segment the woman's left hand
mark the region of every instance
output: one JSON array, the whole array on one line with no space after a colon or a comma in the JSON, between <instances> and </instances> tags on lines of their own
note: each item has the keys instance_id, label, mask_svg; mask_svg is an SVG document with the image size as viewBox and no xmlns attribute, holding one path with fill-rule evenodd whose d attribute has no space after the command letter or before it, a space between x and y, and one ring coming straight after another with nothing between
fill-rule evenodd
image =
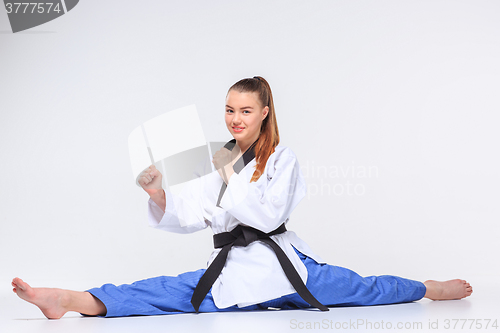
<instances>
[{"instance_id":1,"label":"woman's left hand","mask_svg":"<svg viewBox=\"0 0 500 333\"><path fill-rule=\"evenodd\" d=\"M229 179L234 172L233 165L233 161L238 154L238 149L236 144L232 151L231 151L224 147L222 148L214 154L212 162L226 184L228 183Z\"/></svg>"}]
</instances>

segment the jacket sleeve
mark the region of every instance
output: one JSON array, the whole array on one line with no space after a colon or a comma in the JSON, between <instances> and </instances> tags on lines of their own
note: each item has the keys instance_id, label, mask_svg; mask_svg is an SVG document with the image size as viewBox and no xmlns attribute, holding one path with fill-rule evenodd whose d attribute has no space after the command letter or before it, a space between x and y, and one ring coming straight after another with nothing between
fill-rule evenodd
<instances>
[{"instance_id":1,"label":"jacket sleeve","mask_svg":"<svg viewBox=\"0 0 500 333\"><path fill-rule=\"evenodd\" d=\"M206 209L203 184L203 177L200 177L186 183L180 194L174 194L165 190L166 202L166 207L165 212L150 198L148 202L148 222L151 227L175 233L190 233L204 229L210 224L210 213Z\"/></svg>"},{"instance_id":2,"label":"jacket sleeve","mask_svg":"<svg viewBox=\"0 0 500 333\"><path fill-rule=\"evenodd\" d=\"M268 178L269 171L261 176L257 182L249 182L245 175L234 173L229 180L228 185L219 205L243 224L253 227L267 233L279 227L282 223L287 221L291 213L306 194L306 186L304 178L297 159L294 154L288 154L275 159L274 165L268 165L266 169L273 168L274 173L271 179Z\"/></svg>"}]
</instances>

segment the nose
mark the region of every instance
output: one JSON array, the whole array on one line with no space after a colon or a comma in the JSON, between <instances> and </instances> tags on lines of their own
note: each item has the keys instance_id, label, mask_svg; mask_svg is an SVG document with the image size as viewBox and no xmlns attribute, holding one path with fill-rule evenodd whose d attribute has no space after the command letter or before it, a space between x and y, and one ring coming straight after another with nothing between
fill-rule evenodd
<instances>
[{"instance_id":1,"label":"nose","mask_svg":"<svg viewBox=\"0 0 500 333\"><path fill-rule=\"evenodd\" d=\"M232 121L234 125L239 125L241 123L240 116L238 112L236 112L233 117L233 120Z\"/></svg>"}]
</instances>

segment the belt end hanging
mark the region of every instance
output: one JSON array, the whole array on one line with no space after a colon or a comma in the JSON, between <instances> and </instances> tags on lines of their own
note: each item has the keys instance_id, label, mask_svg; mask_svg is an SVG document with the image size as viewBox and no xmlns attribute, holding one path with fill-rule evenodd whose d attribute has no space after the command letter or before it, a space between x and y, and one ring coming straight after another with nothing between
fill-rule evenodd
<instances>
[{"instance_id":1,"label":"belt end hanging","mask_svg":"<svg viewBox=\"0 0 500 333\"><path fill-rule=\"evenodd\" d=\"M199 312L199 308L201 304L200 303L196 304L198 302L191 300L191 303L194 309L196 314L200 313Z\"/></svg>"}]
</instances>

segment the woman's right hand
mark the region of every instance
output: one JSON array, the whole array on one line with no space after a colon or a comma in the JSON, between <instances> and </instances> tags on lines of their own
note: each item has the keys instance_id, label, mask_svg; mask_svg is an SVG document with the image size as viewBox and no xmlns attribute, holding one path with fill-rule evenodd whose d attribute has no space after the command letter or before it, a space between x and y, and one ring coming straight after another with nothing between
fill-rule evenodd
<instances>
[{"instance_id":1,"label":"woman's right hand","mask_svg":"<svg viewBox=\"0 0 500 333\"><path fill-rule=\"evenodd\" d=\"M150 196L155 194L158 192L163 191L162 184L162 174L156 169L155 165L151 165L139 175L138 183Z\"/></svg>"}]
</instances>

